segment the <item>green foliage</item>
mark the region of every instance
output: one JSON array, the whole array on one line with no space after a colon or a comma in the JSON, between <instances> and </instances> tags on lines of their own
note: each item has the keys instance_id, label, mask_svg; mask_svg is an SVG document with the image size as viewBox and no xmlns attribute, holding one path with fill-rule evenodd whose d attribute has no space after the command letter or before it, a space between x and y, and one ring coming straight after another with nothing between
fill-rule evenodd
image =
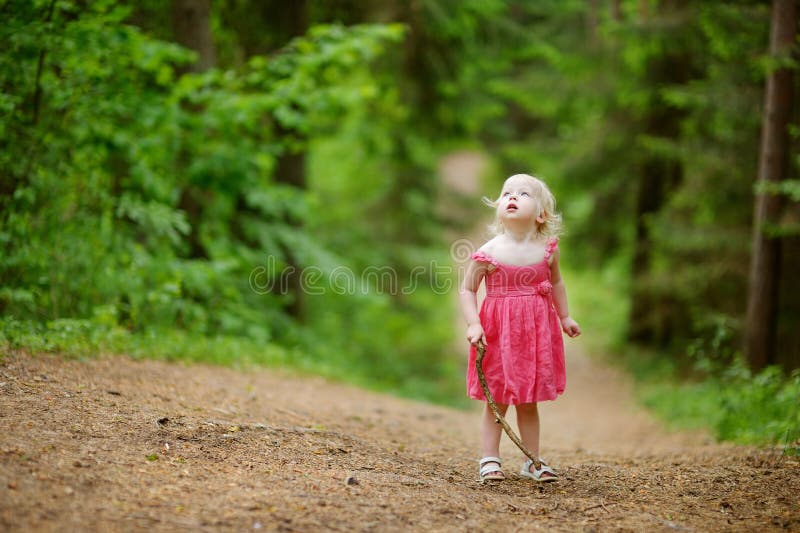
<instances>
[{"instance_id":1,"label":"green foliage","mask_svg":"<svg viewBox=\"0 0 800 533\"><path fill-rule=\"evenodd\" d=\"M205 337L194 335L178 329L154 330L134 334L125 329L103 322L102 318L92 319L60 319L47 322L22 321L9 317L0 319L0 344L6 349L20 349L32 352L49 352L62 354L69 357L90 357L100 353L123 353L138 358L152 358L176 361L201 362L240 367L288 365L302 355L273 344L266 344L241 336L223 336Z\"/></svg>"},{"instance_id":2,"label":"green foliage","mask_svg":"<svg viewBox=\"0 0 800 533\"><path fill-rule=\"evenodd\" d=\"M800 407L797 402L800 397L800 372L795 371L787 378L779 367L769 367L753 376L745 365L740 362L731 369L725 379L727 386L721 396L722 415L715 428L719 439L748 443L774 442L788 444L800 439Z\"/></svg>"},{"instance_id":3,"label":"green foliage","mask_svg":"<svg viewBox=\"0 0 800 533\"><path fill-rule=\"evenodd\" d=\"M218 69L196 74L179 74L194 54L155 38L125 21L162 8L147 4L135 12L114 2L65 3L6 2L0 59L1 151L0 160L0 306L3 346L84 355L105 351L228 364L283 364L402 392L443 399L453 391L452 367L439 348L450 338L449 320L425 287L400 301L382 294L321 296L318 302L309 297L307 316L298 322L285 308L298 295L254 290L253 274L267 259L275 262L263 283L275 282L285 267L350 268L386 264L406 273L419 258L410 251L429 244L419 238L394 245L378 232L367 232L341 242L342 230L383 204L392 192L393 169L409 165L398 157L398 146L425 145L420 139L406 139L393 123L408 116L391 87L388 66L375 68L376 60L403 37L402 25L317 25L268 56L252 55L235 70ZM309 151L324 141L340 148L358 147L364 163L383 173L372 207L335 211L332 207L360 200L359 169L340 179L347 184L338 197L328 196L329 158L309 189L275 182L274 173L280 157ZM433 168L431 151L408 157L413 166ZM426 235L439 235L434 220L425 229ZM344 143L337 140L346 124L351 134ZM416 212L428 212L425 197Z\"/></svg>"},{"instance_id":4,"label":"green foliage","mask_svg":"<svg viewBox=\"0 0 800 533\"><path fill-rule=\"evenodd\" d=\"M7 46L0 56L2 171L0 234L0 310L3 314L3 341L7 346L82 354L105 350L204 360L247 361L247 351L257 351L265 362L301 360L276 355L298 335L314 338L321 332L294 323L284 310L287 295L255 293L249 283L251 271L267 256L286 264L286 250L296 248L303 267L328 257L328 262L344 261L296 222L313 219L307 191L274 182L271 177L280 154L305 150L308 140L334 133L342 117L380 97L379 81L370 74L370 63L403 34L399 25L317 26L270 57L255 56L240 70L178 75L178 68L192 59L192 54L173 44L160 41L125 23L131 11L108 2L93 2L89 8L74 2L44 3L13 2L3 10L11 13L0 31Z\"/></svg>"},{"instance_id":5,"label":"green foliage","mask_svg":"<svg viewBox=\"0 0 800 533\"><path fill-rule=\"evenodd\" d=\"M708 378L701 382L678 383L675 379L664 381L664 373L658 381L649 381L640 387L644 403L660 416L676 427L710 427L717 439L746 444L781 444L790 449L800 437L800 409L797 400L800 395L800 373L796 371L788 376L778 367L769 367L755 375L739 359L721 376Z\"/></svg>"}]
</instances>

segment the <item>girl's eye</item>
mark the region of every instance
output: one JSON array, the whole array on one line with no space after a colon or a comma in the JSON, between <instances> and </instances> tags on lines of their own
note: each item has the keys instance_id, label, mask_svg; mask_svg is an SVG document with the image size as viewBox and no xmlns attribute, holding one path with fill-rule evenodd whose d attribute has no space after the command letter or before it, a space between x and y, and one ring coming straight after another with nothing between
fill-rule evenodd
<instances>
[{"instance_id":1,"label":"girl's eye","mask_svg":"<svg viewBox=\"0 0 800 533\"><path fill-rule=\"evenodd\" d=\"M510 193L508 192L504 192L502 195L502 197L506 197L510 195Z\"/></svg>"},{"instance_id":2,"label":"girl's eye","mask_svg":"<svg viewBox=\"0 0 800 533\"><path fill-rule=\"evenodd\" d=\"M522 192L521 191L520 196L530 196L530 194L526 192Z\"/></svg>"}]
</instances>

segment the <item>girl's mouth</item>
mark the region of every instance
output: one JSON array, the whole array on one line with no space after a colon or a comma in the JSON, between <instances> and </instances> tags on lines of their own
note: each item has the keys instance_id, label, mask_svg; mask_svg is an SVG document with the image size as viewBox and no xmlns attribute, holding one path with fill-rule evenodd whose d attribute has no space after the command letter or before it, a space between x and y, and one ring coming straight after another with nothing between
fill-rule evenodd
<instances>
[{"instance_id":1,"label":"girl's mouth","mask_svg":"<svg viewBox=\"0 0 800 533\"><path fill-rule=\"evenodd\" d=\"M517 210L517 206L514 202L508 204L506 210L509 211L515 211Z\"/></svg>"}]
</instances>

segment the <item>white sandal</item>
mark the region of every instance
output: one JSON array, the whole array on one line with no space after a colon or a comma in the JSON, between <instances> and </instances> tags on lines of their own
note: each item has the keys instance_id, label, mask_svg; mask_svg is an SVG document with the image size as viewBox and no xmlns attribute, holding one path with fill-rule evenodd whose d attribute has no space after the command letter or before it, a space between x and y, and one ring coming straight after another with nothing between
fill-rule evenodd
<instances>
[{"instance_id":1,"label":"white sandal","mask_svg":"<svg viewBox=\"0 0 800 533\"><path fill-rule=\"evenodd\" d=\"M481 482L486 481L500 481L505 479L505 475L501 467L503 463L499 457L487 456L479 460L479 473Z\"/></svg>"},{"instance_id":2,"label":"white sandal","mask_svg":"<svg viewBox=\"0 0 800 533\"><path fill-rule=\"evenodd\" d=\"M532 459L527 459L520 471L521 476L530 478L538 482L553 482L558 481L558 476L540 457L541 468L531 471L530 468L533 464ZM544 476L545 473L550 474L549 476Z\"/></svg>"}]
</instances>

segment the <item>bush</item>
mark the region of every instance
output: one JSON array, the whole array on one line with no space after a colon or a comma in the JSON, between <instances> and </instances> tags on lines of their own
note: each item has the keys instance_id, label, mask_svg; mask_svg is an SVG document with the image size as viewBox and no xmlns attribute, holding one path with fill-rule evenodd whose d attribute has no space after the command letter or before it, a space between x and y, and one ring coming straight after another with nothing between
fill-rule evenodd
<instances>
[{"instance_id":1,"label":"bush","mask_svg":"<svg viewBox=\"0 0 800 533\"><path fill-rule=\"evenodd\" d=\"M720 414L714 427L717 438L746 444L784 443L790 448L800 438L800 371L796 370L788 377L776 366L769 367L754 375L744 365L741 361L737 361L723 377L720 381L721 387L719 401Z\"/></svg>"},{"instance_id":2,"label":"bush","mask_svg":"<svg viewBox=\"0 0 800 533\"><path fill-rule=\"evenodd\" d=\"M718 440L755 445L783 444L787 453L797 453L800 430L800 370L787 376L779 367L769 367L756 374L752 373L740 358L734 360L730 366L719 374L709 375L699 381L679 381L673 365L664 364L663 359L647 362L652 357L639 357L640 391L644 404L673 427L680 428L708 428ZM643 366L661 369L658 373L641 371Z\"/></svg>"}]
</instances>

